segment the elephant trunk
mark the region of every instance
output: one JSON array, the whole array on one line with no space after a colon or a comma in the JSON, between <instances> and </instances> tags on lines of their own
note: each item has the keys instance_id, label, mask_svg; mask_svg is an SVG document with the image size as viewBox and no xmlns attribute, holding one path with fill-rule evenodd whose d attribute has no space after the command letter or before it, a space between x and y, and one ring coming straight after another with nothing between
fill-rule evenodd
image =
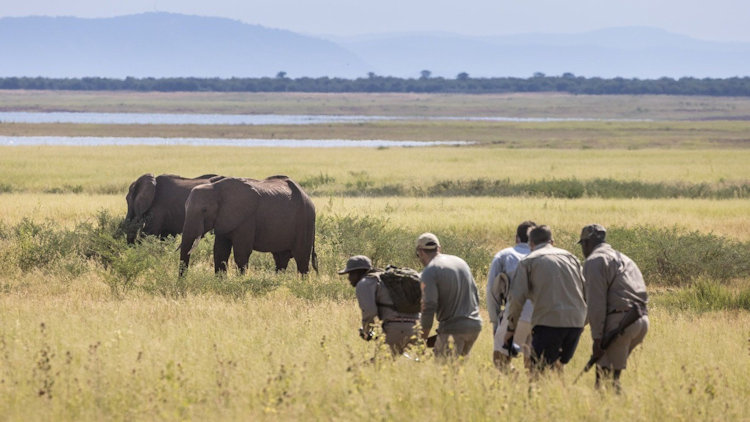
<instances>
[{"instance_id":1,"label":"elephant trunk","mask_svg":"<svg viewBox=\"0 0 750 422\"><path fill-rule=\"evenodd\" d=\"M143 220L136 218L127 218L124 222L125 231L128 244L134 244L139 232L143 227Z\"/></svg>"},{"instance_id":2,"label":"elephant trunk","mask_svg":"<svg viewBox=\"0 0 750 422\"><path fill-rule=\"evenodd\" d=\"M134 244L139 232L143 227L145 217L154 200L156 193L156 178L151 174L145 174L130 185L126 200L128 208L125 220L126 224L126 228L127 240L129 244Z\"/></svg>"},{"instance_id":3,"label":"elephant trunk","mask_svg":"<svg viewBox=\"0 0 750 422\"><path fill-rule=\"evenodd\" d=\"M180 247L180 268L179 273L181 277L189 266L190 256L200 241L203 234L203 225L201 221L200 223L196 224L200 227L194 227L184 230Z\"/></svg>"}]
</instances>

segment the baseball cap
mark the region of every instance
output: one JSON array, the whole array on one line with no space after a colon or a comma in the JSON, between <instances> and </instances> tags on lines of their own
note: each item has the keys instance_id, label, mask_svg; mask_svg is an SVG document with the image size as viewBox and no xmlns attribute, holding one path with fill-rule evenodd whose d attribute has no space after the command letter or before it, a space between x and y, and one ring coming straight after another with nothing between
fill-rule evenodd
<instances>
[{"instance_id":1,"label":"baseball cap","mask_svg":"<svg viewBox=\"0 0 750 422\"><path fill-rule=\"evenodd\" d=\"M606 229L602 225L596 224L591 224L584 227L581 232L579 241L576 243L580 244L584 240L597 238L603 240L606 235Z\"/></svg>"},{"instance_id":2,"label":"baseball cap","mask_svg":"<svg viewBox=\"0 0 750 422\"><path fill-rule=\"evenodd\" d=\"M422 233L418 238L416 242L416 248L426 250L436 250L440 245L439 241L436 235L429 233Z\"/></svg>"},{"instance_id":3,"label":"baseball cap","mask_svg":"<svg viewBox=\"0 0 750 422\"><path fill-rule=\"evenodd\" d=\"M345 274L355 270L359 270L363 269L368 270L372 268L372 264L371 260L367 256L361 255L357 255L349 258L347 261L345 269L338 271L338 274Z\"/></svg>"}]
</instances>

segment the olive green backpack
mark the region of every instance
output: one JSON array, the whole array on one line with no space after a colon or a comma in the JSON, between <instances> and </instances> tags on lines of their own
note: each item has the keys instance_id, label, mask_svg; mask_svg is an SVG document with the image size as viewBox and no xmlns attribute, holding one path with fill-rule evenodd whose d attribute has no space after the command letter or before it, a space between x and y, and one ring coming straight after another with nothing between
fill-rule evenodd
<instances>
[{"instance_id":1,"label":"olive green backpack","mask_svg":"<svg viewBox=\"0 0 750 422\"><path fill-rule=\"evenodd\" d=\"M421 298L422 294L420 277L418 272L410 268L388 265L383 272L375 273L383 285L387 288L394 303L393 305L379 304L377 305L390 307L400 313L412 314L421 312Z\"/></svg>"}]
</instances>

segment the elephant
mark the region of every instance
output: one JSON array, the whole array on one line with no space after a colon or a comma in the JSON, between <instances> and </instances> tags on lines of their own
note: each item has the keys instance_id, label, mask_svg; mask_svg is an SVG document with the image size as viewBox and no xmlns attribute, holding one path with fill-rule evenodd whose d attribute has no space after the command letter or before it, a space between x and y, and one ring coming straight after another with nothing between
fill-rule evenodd
<instances>
[{"instance_id":1,"label":"elephant","mask_svg":"<svg viewBox=\"0 0 750 422\"><path fill-rule=\"evenodd\" d=\"M199 185L192 189L185 205L186 213L180 250L180 276L188 269L191 254L203 235L212 230L216 236L213 250L214 268L217 274L226 272L228 259L233 249L235 263L243 275L246 270L249 258L253 250L273 253L277 272L286 269L290 259L294 257L298 272L305 276L309 271L310 260L317 273L317 257L315 251L315 208L311 199L296 182L286 176L272 176L263 180L228 178L209 184Z\"/></svg>"},{"instance_id":2,"label":"elephant","mask_svg":"<svg viewBox=\"0 0 750 422\"><path fill-rule=\"evenodd\" d=\"M155 177L151 174L144 174L131 184L126 199L128 208L125 222L127 242L132 245L140 233L162 237L181 234L185 216L185 202L192 188L198 185L222 179L224 177L213 174L207 174L191 179L169 174L165 174Z\"/></svg>"}]
</instances>

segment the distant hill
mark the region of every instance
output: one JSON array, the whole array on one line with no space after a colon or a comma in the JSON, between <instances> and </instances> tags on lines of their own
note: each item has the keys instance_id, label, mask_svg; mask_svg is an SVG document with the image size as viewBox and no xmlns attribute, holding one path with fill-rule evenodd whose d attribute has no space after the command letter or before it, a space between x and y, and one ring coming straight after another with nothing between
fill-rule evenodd
<instances>
[{"instance_id":1,"label":"distant hill","mask_svg":"<svg viewBox=\"0 0 750 422\"><path fill-rule=\"evenodd\" d=\"M417 76L421 70L430 70L433 76L455 77L461 71L475 77L506 76L528 77L537 72L553 75L572 73L579 76L611 78L617 77L651 79L663 77L679 78L684 76L721 78L750 75L750 44L707 42L648 27L625 27L574 34L531 34L491 37L470 37L451 34L389 34L362 36L354 39L330 38L370 62L378 65L374 72L404 76Z\"/></svg>"},{"instance_id":2,"label":"distant hill","mask_svg":"<svg viewBox=\"0 0 750 422\"><path fill-rule=\"evenodd\" d=\"M305 36L288 31L241 23L230 19L192 16L164 13L147 13L112 18L92 19L65 17L29 17L0 19L0 76L80 77L85 76L116 77L169 77L173 76L218 77L248 77L273 76L282 71L292 77L337 75L341 76L364 75L370 69L358 57L331 41Z\"/></svg>"},{"instance_id":3,"label":"distant hill","mask_svg":"<svg viewBox=\"0 0 750 422\"><path fill-rule=\"evenodd\" d=\"M441 33L382 34L353 37L312 36L247 24L229 19L162 13L146 13L112 18L90 19L63 17L0 18L0 77L19 76L66 78L93 76L114 78L135 77L272 77L283 71L291 78L324 76L349 78L366 77L369 71L378 75L417 78L422 70L429 70L433 76L452 78L463 71L474 77L510 76L529 77L538 72L548 75L571 73L578 76L612 78L617 77L651 79L665 77L679 78L684 76L721 78L750 75L750 44L706 42L652 28L636 27L618 28L575 34L528 34L492 37L472 37Z\"/></svg>"}]
</instances>

